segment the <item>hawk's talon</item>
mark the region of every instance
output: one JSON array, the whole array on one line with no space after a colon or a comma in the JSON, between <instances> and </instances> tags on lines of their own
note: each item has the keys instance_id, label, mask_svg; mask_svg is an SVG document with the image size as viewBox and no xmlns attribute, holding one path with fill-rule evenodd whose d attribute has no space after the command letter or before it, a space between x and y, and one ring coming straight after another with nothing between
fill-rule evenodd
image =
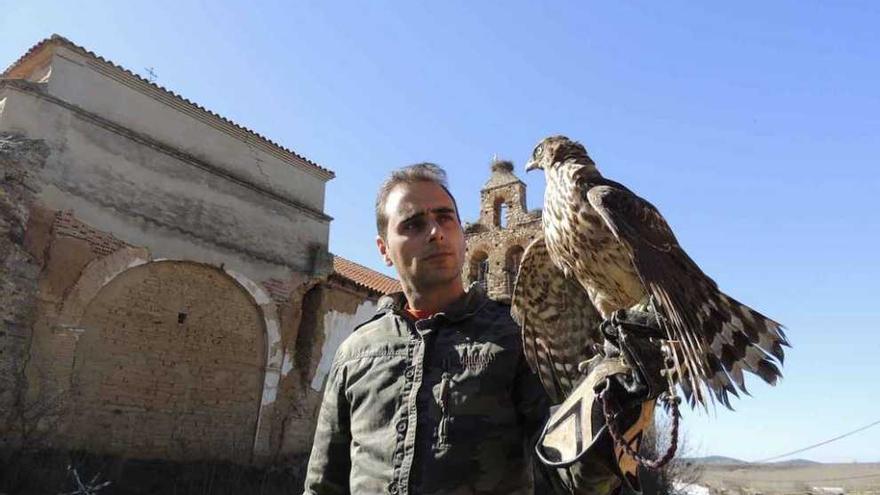
<instances>
[{"instance_id":1,"label":"hawk's talon","mask_svg":"<svg viewBox=\"0 0 880 495\"><path fill-rule=\"evenodd\" d=\"M578 371L583 375L588 375L592 369L603 357L601 354L598 354L587 360L581 361L577 366Z\"/></svg>"}]
</instances>

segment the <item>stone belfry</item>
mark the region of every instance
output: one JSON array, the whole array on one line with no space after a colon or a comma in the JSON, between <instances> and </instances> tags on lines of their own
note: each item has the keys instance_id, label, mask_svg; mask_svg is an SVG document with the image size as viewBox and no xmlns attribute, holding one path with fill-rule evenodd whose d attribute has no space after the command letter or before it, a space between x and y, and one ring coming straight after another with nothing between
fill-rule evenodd
<instances>
[{"instance_id":1,"label":"stone belfry","mask_svg":"<svg viewBox=\"0 0 880 495\"><path fill-rule=\"evenodd\" d=\"M463 276L466 284L477 282L483 285L490 297L500 300L509 300L520 259L526 247L540 233L542 228L540 211L528 212L526 205L526 185L514 174L512 162L495 158L491 163L489 178L480 191L481 196L479 221L465 224L466 258Z\"/></svg>"}]
</instances>

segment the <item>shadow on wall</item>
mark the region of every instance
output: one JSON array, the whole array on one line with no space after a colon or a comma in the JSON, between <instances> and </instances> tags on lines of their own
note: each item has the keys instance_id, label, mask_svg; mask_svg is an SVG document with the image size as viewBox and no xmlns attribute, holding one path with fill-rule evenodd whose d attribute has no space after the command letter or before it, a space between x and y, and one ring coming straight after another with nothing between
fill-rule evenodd
<instances>
[{"instance_id":1,"label":"shadow on wall","mask_svg":"<svg viewBox=\"0 0 880 495\"><path fill-rule=\"evenodd\" d=\"M235 495L242 494L285 495L302 492L308 457L304 455L290 456L268 466L256 467L224 462L176 462L156 460L138 460L112 456L103 456L74 451L40 451L23 453L19 452L0 452L0 493L11 495L70 493L86 493L124 495L176 494L181 495ZM87 488L110 484L93 491L83 492L77 483L76 476Z\"/></svg>"}]
</instances>

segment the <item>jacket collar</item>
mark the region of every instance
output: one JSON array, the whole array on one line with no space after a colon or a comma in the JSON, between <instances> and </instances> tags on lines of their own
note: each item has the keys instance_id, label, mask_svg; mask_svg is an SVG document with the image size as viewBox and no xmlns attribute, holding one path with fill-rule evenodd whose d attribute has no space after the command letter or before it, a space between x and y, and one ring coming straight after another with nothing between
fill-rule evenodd
<instances>
[{"instance_id":1,"label":"jacket collar","mask_svg":"<svg viewBox=\"0 0 880 495\"><path fill-rule=\"evenodd\" d=\"M467 289L463 295L443 310L424 320L419 320L427 322L438 321L457 322L469 318L478 312L489 300L481 286L474 282ZM397 292L384 296L378 301L377 314L392 313L402 317L407 303L404 292Z\"/></svg>"}]
</instances>

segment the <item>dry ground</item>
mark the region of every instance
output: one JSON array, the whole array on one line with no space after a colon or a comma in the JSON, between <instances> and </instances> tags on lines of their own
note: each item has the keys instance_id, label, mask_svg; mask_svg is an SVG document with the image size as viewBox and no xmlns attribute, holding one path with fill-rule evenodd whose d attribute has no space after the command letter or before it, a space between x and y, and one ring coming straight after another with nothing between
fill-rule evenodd
<instances>
[{"instance_id":1,"label":"dry ground","mask_svg":"<svg viewBox=\"0 0 880 495\"><path fill-rule=\"evenodd\" d=\"M880 463L859 463L855 464L812 464L788 466L784 465L753 465L749 464L737 465L706 465L701 484L709 487L712 493L749 494L761 493L765 495L778 494L792 494L821 493L813 487L832 487L843 488L847 494L880 495ZM824 491L828 495L832 495L833 491Z\"/></svg>"}]
</instances>

